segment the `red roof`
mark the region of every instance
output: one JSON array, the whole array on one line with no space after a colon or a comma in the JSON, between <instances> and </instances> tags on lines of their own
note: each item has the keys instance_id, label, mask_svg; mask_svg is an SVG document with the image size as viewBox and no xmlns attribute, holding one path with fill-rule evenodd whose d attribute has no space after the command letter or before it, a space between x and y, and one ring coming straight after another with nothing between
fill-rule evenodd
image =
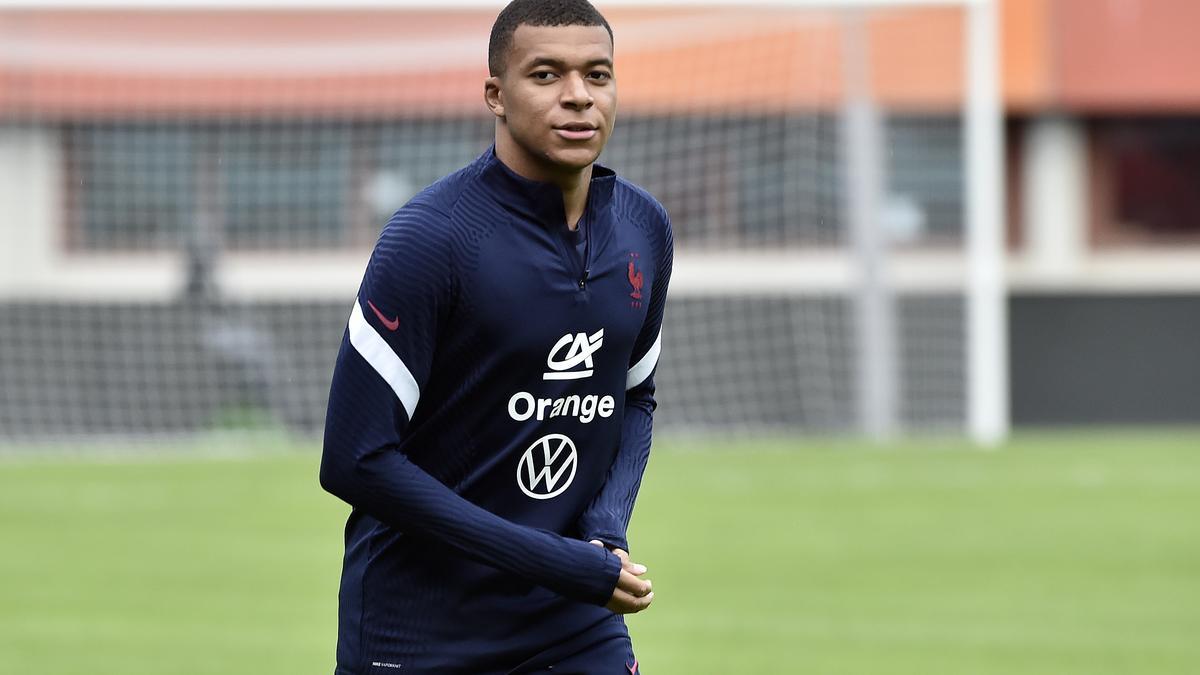
<instances>
[{"instance_id":1,"label":"red roof","mask_svg":"<svg viewBox=\"0 0 1200 675\"><path fill-rule=\"evenodd\" d=\"M251 113L368 115L467 114L481 111L487 40L494 14L489 11L112 11L0 11L0 29L9 45L0 52L0 110L10 115L101 116ZM833 15L784 11L711 8L683 10L622 10L608 13L616 35L617 72L622 110L757 110L836 105L841 95L839 87L841 38ZM962 73L960 12L942 9L888 15L873 22L875 85L889 104L925 107L954 107L960 99Z\"/></svg>"}]
</instances>

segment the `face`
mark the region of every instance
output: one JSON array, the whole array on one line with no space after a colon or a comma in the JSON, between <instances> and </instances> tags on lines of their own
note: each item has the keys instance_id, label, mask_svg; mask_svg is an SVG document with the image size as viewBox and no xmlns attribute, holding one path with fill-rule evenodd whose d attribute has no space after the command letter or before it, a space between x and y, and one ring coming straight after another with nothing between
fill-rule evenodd
<instances>
[{"instance_id":1,"label":"face","mask_svg":"<svg viewBox=\"0 0 1200 675\"><path fill-rule=\"evenodd\" d=\"M540 27L521 25L515 31L504 74L486 80L485 99L497 118L497 150L504 148L517 171L531 177L551 178L555 175L580 171L591 165L602 151L612 131L616 109L616 85L613 68L613 45L604 26L558 26Z\"/></svg>"}]
</instances>

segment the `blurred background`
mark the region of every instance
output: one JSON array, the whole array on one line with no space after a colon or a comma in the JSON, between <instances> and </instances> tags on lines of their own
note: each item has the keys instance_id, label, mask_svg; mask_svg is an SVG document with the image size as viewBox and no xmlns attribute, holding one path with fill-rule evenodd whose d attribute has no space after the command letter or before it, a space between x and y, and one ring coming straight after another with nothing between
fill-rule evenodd
<instances>
[{"instance_id":1,"label":"blurred background","mask_svg":"<svg viewBox=\"0 0 1200 675\"><path fill-rule=\"evenodd\" d=\"M990 673L1188 673L1200 659L1191 638L1200 630L1200 525L1200 169L1200 5L1190 0L822 0L640 3L597 1L615 30L621 117L602 162L657 195L673 217L677 250L660 367L655 450L634 524L634 555L650 566L662 599L630 623L642 663L653 672ZM0 672L42 673L331 672L344 505L318 489L315 470L333 361L365 263L383 222L420 189L488 150L493 124L482 103L488 31L504 1L206 3L0 2Z\"/></svg>"}]
</instances>

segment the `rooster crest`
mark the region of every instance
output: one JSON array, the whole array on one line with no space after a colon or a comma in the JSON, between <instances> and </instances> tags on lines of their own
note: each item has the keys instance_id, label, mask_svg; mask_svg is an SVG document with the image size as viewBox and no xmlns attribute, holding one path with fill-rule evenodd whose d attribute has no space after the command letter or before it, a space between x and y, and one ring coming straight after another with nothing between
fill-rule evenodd
<instances>
[{"instance_id":1,"label":"rooster crest","mask_svg":"<svg viewBox=\"0 0 1200 675\"><path fill-rule=\"evenodd\" d=\"M636 269L635 262L631 260L628 264L628 279L633 289L629 296L635 299L642 300L642 295L641 291L644 283L644 277L642 272Z\"/></svg>"}]
</instances>

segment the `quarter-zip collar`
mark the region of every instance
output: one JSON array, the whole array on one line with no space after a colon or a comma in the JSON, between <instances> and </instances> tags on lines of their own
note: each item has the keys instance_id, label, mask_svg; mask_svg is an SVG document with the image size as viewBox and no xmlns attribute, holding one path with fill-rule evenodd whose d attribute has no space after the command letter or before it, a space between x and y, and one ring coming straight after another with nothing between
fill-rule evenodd
<instances>
[{"instance_id":1,"label":"quarter-zip collar","mask_svg":"<svg viewBox=\"0 0 1200 675\"><path fill-rule=\"evenodd\" d=\"M482 166L480 174L485 184L496 193L499 202L507 209L511 210L551 228L566 227L566 218L562 192L560 188L552 183L527 179L514 172L496 157L494 145L478 159ZM617 176L612 170L594 163L584 214L581 221L598 222L597 214L609 207Z\"/></svg>"}]
</instances>

